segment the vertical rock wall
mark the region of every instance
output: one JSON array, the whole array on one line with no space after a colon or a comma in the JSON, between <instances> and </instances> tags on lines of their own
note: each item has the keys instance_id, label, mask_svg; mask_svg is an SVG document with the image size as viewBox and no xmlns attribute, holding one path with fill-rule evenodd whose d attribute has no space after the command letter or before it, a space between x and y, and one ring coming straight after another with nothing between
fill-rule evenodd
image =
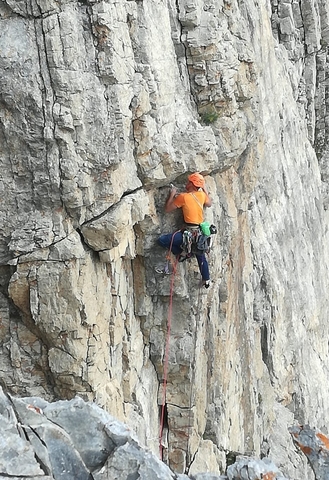
<instances>
[{"instance_id":1,"label":"vertical rock wall","mask_svg":"<svg viewBox=\"0 0 329 480\"><path fill-rule=\"evenodd\" d=\"M300 3L204 0L71 1L5 0L0 7L0 117L1 199L0 252L1 268L0 313L0 377L10 392L20 395L39 395L46 399L71 398L77 394L100 405L135 429L141 440L155 452L159 452L159 407L164 403L164 459L177 471L222 473L235 452L269 456L291 479L311 479L313 475L292 443L288 429L295 421L325 428L329 419L327 399L328 370L327 281L328 277L326 103L328 6L319 0ZM213 286L202 291L196 261L179 265L174 279L168 369L165 380L166 337L172 278L156 275L153 268L165 258L156 241L158 234L180 227L180 212L164 216L163 205L171 182L183 190L187 172L203 171L214 203L206 218L219 227L209 260Z\"/></svg>"}]
</instances>

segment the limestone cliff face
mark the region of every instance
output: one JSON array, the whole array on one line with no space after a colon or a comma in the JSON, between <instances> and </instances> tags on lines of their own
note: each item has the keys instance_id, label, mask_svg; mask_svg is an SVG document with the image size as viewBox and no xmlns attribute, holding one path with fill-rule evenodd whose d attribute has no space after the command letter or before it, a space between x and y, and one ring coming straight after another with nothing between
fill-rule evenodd
<instances>
[{"instance_id":1,"label":"limestone cliff face","mask_svg":"<svg viewBox=\"0 0 329 480\"><path fill-rule=\"evenodd\" d=\"M183 190L187 172L203 171L214 203L206 218L219 227L209 260L213 286L201 291L196 261L179 265L174 286L165 405L165 459L175 471L223 473L232 452L269 456L289 478L301 480L315 477L294 447L288 429L295 421L322 429L329 425L328 385L329 375L327 286L329 277L328 233L327 59L329 5L324 1L286 2L211 0L124 0L120 2L91 0L4 0L0 6L0 93L1 211L0 238L1 282L0 299L1 377L11 394L40 396L48 400L79 396L96 402L135 430L141 440L157 454L159 450L159 407L163 402L164 363L171 278L157 275L153 269L165 256L155 242L159 234L179 227L182 218L178 214L164 215L163 206L171 182Z\"/></svg>"}]
</instances>

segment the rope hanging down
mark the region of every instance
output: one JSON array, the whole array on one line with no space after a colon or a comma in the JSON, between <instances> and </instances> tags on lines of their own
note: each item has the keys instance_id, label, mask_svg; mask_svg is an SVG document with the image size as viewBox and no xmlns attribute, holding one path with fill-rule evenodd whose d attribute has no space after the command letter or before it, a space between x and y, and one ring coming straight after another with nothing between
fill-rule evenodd
<instances>
[{"instance_id":1,"label":"rope hanging down","mask_svg":"<svg viewBox=\"0 0 329 480\"><path fill-rule=\"evenodd\" d=\"M170 296L167 320L167 330L165 351L164 364L163 390L162 399L160 420L159 441L160 460L163 461L163 445L162 441L164 425L164 421L166 401L166 393L168 370L171 327L173 304L173 293L175 277L177 268L177 264L179 260L179 256L177 256L174 264L173 265L173 270L170 287ZM190 393L190 399L188 427L186 457L188 457L191 425L192 394L195 372L195 357L194 359L192 369L192 373ZM199 289L197 304L197 309L199 313L199 320L200 318L200 310L201 290L202 282ZM167 258L169 261L174 235L179 232L175 232L172 237L170 247ZM194 346L194 354L195 356L196 342L196 333L195 331ZM186 470L188 471L190 465L186 465Z\"/></svg>"},{"instance_id":2,"label":"rope hanging down","mask_svg":"<svg viewBox=\"0 0 329 480\"><path fill-rule=\"evenodd\" d=\"M163 390L161 410L160 423L159 441L160 455L160 459L163 460L163 447L162 440L164 424L164 416L166 401L166 392L167 380L169 357L170 336L171 330L172 313L173 299L173 290L177 263L179 259L176 259L171 279L170 292L170 297L168 313L167 322L167 331L165 351L164 366Z\"/></svg>"},{"instance_id":3,"label":"rope hanging down","mask_svg":"<svg viewBox=\"0 0 329 480\"><path fill-rule=\"evenodd\" d=\"M173 266L173 272L171 277L170 290L170 297L168 313L167 320L167 330L165 351L164 366L163 390L160 421L159 441L160 459L163 460L163 447L162 440L164 424L164 417L166 401L166 391L168 370L169 356L170 337L172 316L173 296L174 281L175 279L178 257L176 257L176 260ZM171 241L170 247L168 253L167 259L169 259L172 248L173 240L175 235L178 231L173 234Z\"/></svg>"}]
</instances>

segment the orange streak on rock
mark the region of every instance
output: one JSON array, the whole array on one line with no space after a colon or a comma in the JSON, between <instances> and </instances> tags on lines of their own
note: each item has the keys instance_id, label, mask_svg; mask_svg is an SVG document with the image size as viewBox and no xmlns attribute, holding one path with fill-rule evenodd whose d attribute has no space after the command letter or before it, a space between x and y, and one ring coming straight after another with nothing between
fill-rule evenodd
<instances>
[{"instance_id":1,"label":"orange streak on rock","mask_svg":"<svg viewBox=\"0 0 329 480\"><path fill-rule=\"evenodd\" d=\"M322 442L327 450L329 450L329 441L328 437L321 433L317 433L316 435Z\"/></svg>"},{"instance_id":2,"label":"orange streak on rock","mask_svg":"<svg viewBox=\"0 0 329 480\"><path fill-rule=\"evenodd\" d=\"M299 444L299 446L303 453L307 455L311 454L312 450L310 447Z\"/></svg>"},{"instance_id":3,"label":"orange streak on rock","mask_svg":"<svg viewBox=\"0 0 329 480\"><path fill-rule=\"evenodd\" d=\"M273 473L273 472L270 472L266 473L265 476L264 474L262 478L264 479L262 480L274 480L276 475L276 474Z\"/></svg>"}]
</instances>

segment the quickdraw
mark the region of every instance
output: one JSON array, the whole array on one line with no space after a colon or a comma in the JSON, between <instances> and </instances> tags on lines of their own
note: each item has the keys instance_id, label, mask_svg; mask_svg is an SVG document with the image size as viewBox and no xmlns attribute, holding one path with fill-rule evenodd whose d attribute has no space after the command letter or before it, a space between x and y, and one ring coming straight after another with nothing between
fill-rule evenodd
<instances>
[{"instance_id":1,"label":"quickdraw","mask_svg":"<svg viewBox=\"0 0 329 480\"><path fill-rule=\"evenodd\" d=\"M212 245L212 239L210 235L204 235L199 227L188 227L183 230L182 235L183 239L181 247L185 255L190 256L193 254L198 254L200 255L209 252Z\"/></svg>"}]
</instances>

